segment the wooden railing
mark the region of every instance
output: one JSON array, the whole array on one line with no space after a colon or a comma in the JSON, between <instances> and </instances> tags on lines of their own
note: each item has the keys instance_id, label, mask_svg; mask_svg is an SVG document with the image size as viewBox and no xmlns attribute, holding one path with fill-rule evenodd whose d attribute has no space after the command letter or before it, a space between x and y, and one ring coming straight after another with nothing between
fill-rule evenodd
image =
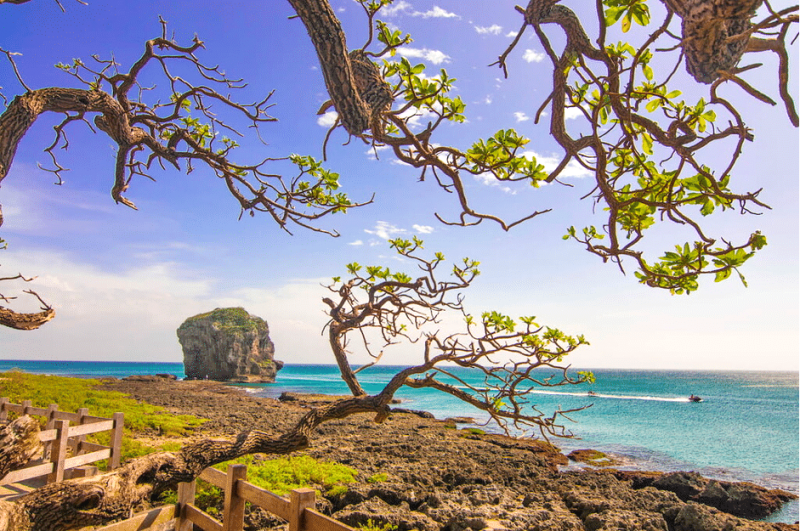
<instances>
[{"instance_id":1,"label":"wooden railing","mask_svg":"<svg viewBox=\"0 0 800 531\"><path fill-rule=\"evenodd\" d=\"M0 399L0 421L6 421L10 412L20 415L42 416L46 418L46 426L39 434L39 438L44 444L44 454L41 460L30 463L24 468L13 471L0 480L0 486L6 486L38 478L45 477L47 483L62 481L67 476L85 475L85 471L79 468L104 459L109 459L109 469L119 467L120 462L124 417L122 413L115 413L111 419L88 415L88 409L83 408L74 413L59 411L57 404L52 404L46 408L33 407L31 401L27 400L20 404L13 404L5 397ZM87 435L111 430L109 446L92 443L86 440ZM15 491L9 487L0 492L0 496L22 493L30 489L19 488Z\"/></svg>"},{"instance_id":2,"label":"wooden railing","mask_svg":"<svg viewBox=\"0 0 800 531\"><path fill-rule=\"evenodd\" d=\"M355 531L351 528L314 510L317 495L313 489L305 488L292 490L288 499L246 482L246 465L230 465L225 473L210 467L202 472L199 478L224 490L224 500L223 521L220 522L194 505L195 499L195 482L179 484L177 504L161 507L136 515L130 519L97 529L96 531L145 531L156 525L174 522L176 531L243 531L245 502L250 502L287 521L289 531Z\"/></svg>"}]
</instances>

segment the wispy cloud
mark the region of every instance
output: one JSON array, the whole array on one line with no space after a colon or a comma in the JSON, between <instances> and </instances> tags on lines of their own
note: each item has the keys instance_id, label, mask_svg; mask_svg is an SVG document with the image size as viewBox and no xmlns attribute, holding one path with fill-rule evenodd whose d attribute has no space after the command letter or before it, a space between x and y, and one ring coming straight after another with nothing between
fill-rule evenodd
<instances>
[{"instance_id":1,"label":"wispy cloud","mask_svg":"<svg viewBox=\"0 0 800 531\"><path fill-rule=\"evenodd\" d=\"M530 118L530 117L526 115L526 113L519 111L513 113L517 123L523 122L531 119Z\"/></svg>"},{"instance_id":2,"label":"wispy cloud","mask_svg":"<svg viewBox=\"0 0 800 531\"><path fill-rule=\"evenodd\" d=\"M380 15L390 17L403 13L409 12L412 8L411 4L404 0L400 0L392 5L386 6L381 9Z\"/></svg>"},{"instance_id":3,"label":"wispy cloud","mask_svg":"<svg viewBox=\"0 0 800 531\"><path fill-rule=\"evenodd\" d=\"M525 61L529 63L534 62L540 62L544 60L545 56L543 53L530 49L526 49L522 57Z\"/></svg>"},{"instance_id":4,"label":"wispy cloud","mask_svg":"<svg viewBox=\"0 0 800 531\"><path fill-rule=\"evenodd\" d=\"M380 15L384 17L392 17L407 14L415 17L432 18L461 18L457 14L447 11L439 6L435 5L430 9L426 11L420 11L414 10L412 5L405 0L401 0L391 5L383 7L380 11Z\"/></svg>"},{"instance_id":5,"label":"wispy cloud","mask_svg":"<svg viewBox=\"0 0 800 531\"><path fill-rule=\"evenodd\" d=\"M439 50L433 50L425 48L421 49L404 46L397 49L398 52L401 56L415 58L422 58L434 64L449 63L450 61L450 56Z\"/></svg>"},{"instance_id":6,"label":"wispy cloud","mask_svg":"<svg viewBox=\"0 0 800 531\"><path fill-rule=\"evenodd\" d=\"M434 231L433 227L429 226L415 224L411 226L415 231L421 234L429 234L433 232Z\"/></svg>"},{"instance_id":7,"label":"wispy cloud","mask_svg":"<svg viewBox=\"0 0 800 531\"><path fill-rule=\"evenodd\" d=\"M477 33L482 34L488 34L499 35L502 31L502 26L495 24L494 25L488 26L482 27L484 26L474 26Z\"/></svg>"},{"instance_id":8,"label":"wispy cloud","mask_svg":"<svg viewBox=\"0 0 800 531\"><path fill-rule=\"evenodd\" d=\"M348 245L355 246L361 246L365 243L360 239L349 243L348 244Z\"/></svg>"},{"instance_id":9,"label":"wispy cloud","mask_svg":"<svg viewBox=\"0 0 800 531\"><path fill-rule=\"evenodd\" d=\"M515 31L510 31L504 36L511 38L513 38L517 36L519 32Z\"/></svg>"},{"instance_id":10,"label":"wispy cloud","mask_svg":"<svg viewBox=\"0 0 800 531\"><path fill-rule=\"evenodd\" d=\"M374 235L382 239L387 240L396 235L402 234L407 232L407 230L395 226L390 223L383 221L378 221L374 229L373 230L367 229L363 230L367 233Z\"/></svg>"},{"instance_id":11,"label":"wispy cloud","mask_svg":"<svg viewBox=\"0 0 800 531\"><path fill-rule=\"evenodd\" d=\"M424 18L460 18L457 14L447 11L437 6L435 4L433 8L425 12L416 11L411 15L416 16L420 16Z\"/></svg>"}]
</instances>

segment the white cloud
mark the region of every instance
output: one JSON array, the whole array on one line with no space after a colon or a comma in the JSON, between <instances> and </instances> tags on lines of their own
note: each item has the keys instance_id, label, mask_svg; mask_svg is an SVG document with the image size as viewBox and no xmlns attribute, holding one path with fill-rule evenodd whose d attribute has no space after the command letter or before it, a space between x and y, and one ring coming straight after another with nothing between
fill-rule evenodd
<instances>
[{"instance_id":1,"label":"white cloud","mask_svg":"<svg viewBox=\"0 0 800 531\"><path fill-rule=\"evenodd\" d=\"M575 119L579 117L584 116L583 112L577 107L570 107L565 109L564 114L564 118L568 120L569 119Z\"/></svg>"},{"instance_id":2,"label":"white cloud","mask_svg":"<svg viewBox=\"0 0 800 531\"><path fill-rule=\"evenodd\" d=\"M495 24L494 25L485 27L479 26L474 26L475 30L480 34L488 34L499 35L502 30L502 26Z\"/></svg>"},{"instance_id":3,"label":"white cloud","mask_svg":"<svg viewBox=\"0 0 800 531\"><path fill-rule=\"evenodd\" d=\"M349 243L348 244L348 245L355 246L361 246L365 243L360 239Z\"/></svg>"},{"instance_id":4,"label":"white cloud","mask_svg":"<svg viewBox=\"0 0 800 531\"><path fill-rule=\"evenodd\" d=\"M518 32L516 31L510 31L504 36L511 38L515 38L518 34Z\"/></svg>"},{"instance_id":5,"label":"white cloud","mask_svg":"<svg viewBox=\"0 0 800 531\"><path fill-rule=\"evenodd\" d=\"M405 57L422 58L432 63L437 65L444 62L449 63L450 56L439 50L430 50L426 48L421 49L404 46L397 49L399 54Z\"/></svg>"},{"instance_id":6,"label":"white cloud","mask_svg":"<svg viewBox=\"0 0 800 531\"><path fill-rule=\"evenodd\" d=\"M411 226L415 231L421 234L429 234L433 232L434 231L433 227L415 224Z\"/></svg>"},{"instance_id":7,"label":"white cloud","mask_svg":"<svg viewBox=\"0 0 800 531\"><path fill-rule=\"evenodd\" d=\"M320 116L317 120L318 124L323 127L331 127L335 122L338 117L338 113L335 111L327 111L326 113Z\"/></svg>"},{"instance_id":8,"label":"white cloud","mask_svg":"<svg viewBox=\"0 0 800 531\"><path fill-rule=\"evenodd\" d=\"M484 103L488 105L492 103L493 100L492 95L488 94L484 99Z\"/></svg>"},{"instance_id":9,"label":"white cloud","mask_svg":"<svg viewBox=\"0 0 800 531\"><path fill-rule=\"evenodd\" d=\"M413 13L413 16L421 16L424 18L460 18L457 14L447 11L439 7L434 5L434 7L426 12L421 12L417 11Z\"/></svg>"},{"instance_id":10,"label":"white cloud","mask_svg":"<svg viewBox=\"0 0 800 531\"><path fill-rule=\"evenodd\" d=\"M529 116L528 116L523 112L515 112L513 113L517 123L523 122L531 119L530 118Z\"/></svg>"},{"instance_id":11,"label":"white cloud","mask_svg":"<svg viewBox=\"0 0 800 531\"><path fill-rule=\"evenodd\" d=\"M374 230L364 229L366 233L374 235L385 240L389 239L396 235L402 234L407 232L405 229L399 228L385 221L378 221Z\"/></svg>"},{"instance_id":12,"label":"white cloud","mask_svg":"<svg viewBox=\"0 0 800 531\"><path fill-rule=\"evenodd\" d=\"M543 53L530 49L526 49L524 53L522 58L527 62L531 63L532 62L540 62L544 60L545 56Z\"/></svg>"}]
</instances>

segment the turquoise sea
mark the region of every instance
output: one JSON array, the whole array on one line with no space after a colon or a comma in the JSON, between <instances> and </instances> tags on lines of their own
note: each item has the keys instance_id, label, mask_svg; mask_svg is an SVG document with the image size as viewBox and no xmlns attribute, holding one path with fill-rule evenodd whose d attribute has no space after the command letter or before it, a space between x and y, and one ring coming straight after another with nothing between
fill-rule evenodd
<instances>
[{"instance_id":1,"label":"turquoise sea","mask_svg":"<svg viewBox=\"0 0 800 531\"><path fill-rule=\"evenodd\" d=\"M798 419L798 372L661 371L597 369L596 384L545 389L536 394L536 405L544 412L593 404L589 409L570 415L576 422L569 426L579 439L553 441L566 452L578 448L592 448L617 455L632 469L661 470L694 470L706 476L726 480L742 480L798 493L799 430ZM182 363L116 363L94 362L0 361L0 371L18 368L28 372L89 377L168 373L184 376ZM247 390L257 396L277 397L284 391L347 395L347 388L334 365L285 365L274 384L249 385ZM397 396L406 408L429 411L437 417L470 416L480 425L486 418L456 399L435 391L402 389ZM399 367L375 366L358 374L363 386L370 394L379 391ZM798 521L798 502L791 502L769 520L792 522ZM479 387L482 380L475 374L461 369L459 376ZM690 394L702 396L703 402L693 403L688 400ZM587 396L591 389L597 396Z\"/></svg>"}]
</instances>

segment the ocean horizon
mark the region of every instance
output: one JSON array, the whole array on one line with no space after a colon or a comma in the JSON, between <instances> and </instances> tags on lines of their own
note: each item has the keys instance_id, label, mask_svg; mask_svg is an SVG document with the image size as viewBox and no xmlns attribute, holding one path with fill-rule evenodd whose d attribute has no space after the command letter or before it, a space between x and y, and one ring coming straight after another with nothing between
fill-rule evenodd
<instances>
[{"instance_id":1,"label":"ocean horizon","mask_svg":"<svg viewBox=\"0 0 800 531\"><path fill-rule=\"evenodd\" d=\"M568 426L577 438L551 440L565 453L581 448L592 448L611 454L621 461L623 469L670 471L695 471L705 476L726 481L748 481L770 488L780 488L798 495L798 461L800 457L798 371L693 371L626 369L592 369L597 378L597 383L545 389L535 392L536 406L545 413L590 405L588 409L569 415L575 422ZM168 373L184 379L183 363L0 360L0 372L17 369L32 373L95 378ZM275 398L284 392L317 393L333 395L348 394L348 388L339 375L337 365L317 364L286 364L272 384L238 384L254 395ZM403 388L396 394L405 408L428 411L438 418L472 417L475 425L487 431L497 431L480 412L450 396L433 390ZM377 365L358 374L367 393L377 393L400 367ZM798 502L793 500L767 520L793 523L798 520ZM455 368L460 378L478 387L482 380L468 370ZM703 402L694 403L689 400L690 395L702 396Z\"/></svg>"}]
</instances>

